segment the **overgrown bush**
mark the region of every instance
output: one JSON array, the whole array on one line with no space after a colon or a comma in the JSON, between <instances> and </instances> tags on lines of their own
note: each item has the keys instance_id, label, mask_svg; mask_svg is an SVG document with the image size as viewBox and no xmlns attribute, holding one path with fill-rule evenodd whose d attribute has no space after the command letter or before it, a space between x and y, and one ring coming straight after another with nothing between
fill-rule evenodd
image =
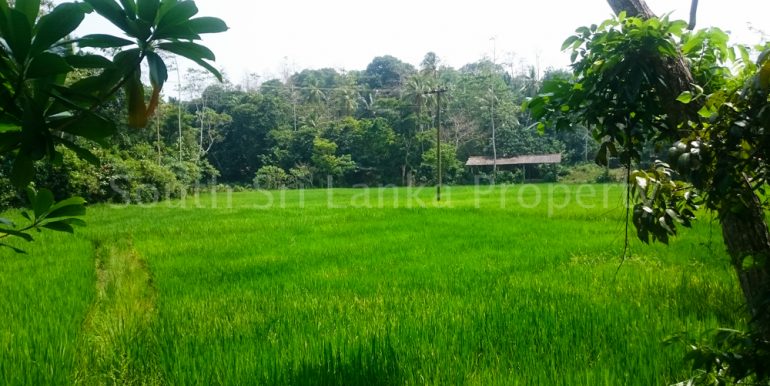
<instances>
[{"instance_id":1,"label":"overgrown bush","mask_svg":"<svg viewBox=\"0 0 770 386\"><path fill-rule=\"evenodd\" d=\"M522 172L519 168L514 170L506 170L498 171L497 176L495 182L499 184L511 184L520 183L522 180Z\"/></svg>"},{"instance_id":2,"label":"overgrown bush","mask_svg":"<svg viewBox=\"0 0 770 386\"><path fill-rule=\"evenodd\" d=\"M301 188L312 187L313 185L312 181L313 181L312 171L310 167L304 164L299 164L289 170L292 181L292 188Z\"/></svg>"},{"instance_id":3,"label":"overgrown bush","mask_svg":"<svg viewBox=\"0 0 770 386\"><path fill-rule=\"evenodd\" d=\"M156 158L143 154L143 149L137 147L126 151L115 151L108 149L96 148L90 149L100 162L96 165L79 157L72 151L62 147L59 151L62 155L61 163L36 163L34 185L48 187L58 200L71 196L81 196L91 203L103 202L134 203L144 203L181 197L183 191L200 187L203 183L214 182L219 172L205 160L199 164L189 161L180 162L172 159L164 159L160 165ZM23 204L18 191L14 188L7 177L10 170L10 164L4 160L0 166L0 209L6 209Z\"/></svg>"},{"instance_id":4,"label":"overgrown bush","mask_svg":"<svg viewBox=\"0 0 770 386\"><path fill-rule=\"evenodd\" d=\"M257 172L253 180L255 188L260 189L266 189L270 190L283 189L291 185L291 177L281 167L269 165L271 166L262 166Z\"/></svg>"}]
</instances>

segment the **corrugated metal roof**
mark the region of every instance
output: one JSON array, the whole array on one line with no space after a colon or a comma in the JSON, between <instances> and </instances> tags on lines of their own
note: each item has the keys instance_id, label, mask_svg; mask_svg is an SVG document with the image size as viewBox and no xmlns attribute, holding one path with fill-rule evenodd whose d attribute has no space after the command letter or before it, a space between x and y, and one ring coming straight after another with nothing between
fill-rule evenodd
<instances>
[{"instance_id":1,"label":"corrugated metal roof","mask_svg":"<svg viewBox=\"0 0 770 386\"><path fill-rule=\"evenodd\" d=\"M498 158L496 163L499 167L501 165L517 165L540 164L556 164L561 163L562 158L561 154L546 154L544 155L526 155L508 158ZM471 156L465 164L467 166L493 166L495 162L492 157L480 156Z\"/></svg>"}]
</instances>

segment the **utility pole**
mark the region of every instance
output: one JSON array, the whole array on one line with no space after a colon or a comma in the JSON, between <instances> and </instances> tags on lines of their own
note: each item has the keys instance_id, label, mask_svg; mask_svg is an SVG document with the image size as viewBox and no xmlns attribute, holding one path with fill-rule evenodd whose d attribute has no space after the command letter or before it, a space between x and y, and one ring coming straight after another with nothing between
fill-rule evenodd
<instances>
[{"instance_id":1,"label":"utility pole","mask_svg":"<svg viewBox=\"0 0 770 386\"><path fill-rule=\"evenodd\" d=\"M494 186L496 182L497 172L497 154L496 135L495 114L495 110L496 96L494 92L494 86L493 84L491 89L490 87L491 111L491 121L492 137L493 159L493 168L492 183Z\"/></svg>"},{"instance_id":2,"label":"utility pole","mask_svg":"<svg viewBox=\"0 0 770 386\"><path fill-rule=\"evenodd\" d=\"M494 90L494 76L496 72L496 35L489 39L493 42L492 68L490 75L490 80L491 122L492 136L493 158L493 165L492 184L495 186L497 174L497 154L496 137L495 112L496 94Z\"/></svg>"},{"instance_id":3,"label":"utility pole","mask_svg":"<svg viewBox=\"0 0 770 386\"><path fill-rule=\"evenodd\" d=\"M156 124L156 135L157 133L156 141L158 156L158 165L160 166L162 163L162 158L161 137L160 133L161 127L160 116L162 113L162 105L160 105L158 109L158 111L155 116Z\"/></svg>"},{"instance_id":4,"label":"utility pole","mask_svg":"<svg viewBox=\"0 0 770 386\"><path fill-rule=\"evenodd\" d=\"M436 135L437 151L436 153L437 157L437 190L436 197L437 201L441 201L442 171L441 144L441 97L443 93L447 92L446 88L442 87L426 92L425 94L437 94L437 106L436 119L437 137Z\"/></svg>"},{"instance_id":5,"label":"utility pole","mask_svg":"<svg viewBox=\"0 0 770 386\"><path fill-rule=\"evenodd\" d=\"M177 58L175 55L174 60L174 65L176 69L177 77L178 85L177 83L178 91L177 111L178 119L178 128L179 138L178 142L179 148L179 161L181 162L183 157L182 146L182 100L181 102L182 94L182 87L180 71Z\"/></svg>"}]
</instances>

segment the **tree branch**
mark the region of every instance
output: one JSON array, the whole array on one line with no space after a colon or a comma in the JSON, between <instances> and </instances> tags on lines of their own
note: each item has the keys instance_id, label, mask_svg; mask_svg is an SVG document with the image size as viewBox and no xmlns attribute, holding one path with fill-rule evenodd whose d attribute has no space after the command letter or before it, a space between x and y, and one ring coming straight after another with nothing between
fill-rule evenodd
<instances>
[{"instance_id":1,"label":"tree branch","mask_svg":"<svg viewBox=\"0 0 770 386\"><path fill-rule=\"evenodd\" d=\"M675 58L661 59L656 65L658 73L662 75L666 86L658 90L670 100L673 101L684 91L692 91L693 77L689 67L681 55ZM639 17L645 19L657 17L648 6L644 0L606 0L615 13L619 14L624 11L628 17ZM672 103L667 106L668 114L668 121L671 131L676 130L677 123L685 121L690 118L694 120L697 119L697 112L700 108L699 103L691 103L686 105L679 103ZM696 4L698 0L692 0Z\"/></svg>"},{"instance_id":2,"label":"tree branch","mask_svg":"<svg viewBox=\"0 0 770 386\"><path fill-rule=\"evenodd\" d=\"M692 31L695 27L697 22L697 12L698 8L699 0L692 0L690 15L690 21L688 27L688 29Z\"/></svg>"},{"instance_id":3,"label":"tree branch","mask_svg":"<svg viewBox=\"0 0 770 386\"><path fill-rule=\"evenodd\" d=\"M651 18L656 16L643 0L607 0L616 15L625 11L627 16L632 17L638 17L646 19Z\"/></svg>"}]
</instances>

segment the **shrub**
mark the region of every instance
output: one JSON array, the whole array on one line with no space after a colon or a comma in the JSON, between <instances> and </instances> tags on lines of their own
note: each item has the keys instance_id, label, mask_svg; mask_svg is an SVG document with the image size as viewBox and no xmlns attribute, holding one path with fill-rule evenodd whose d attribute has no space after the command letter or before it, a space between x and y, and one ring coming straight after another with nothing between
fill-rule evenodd
<instances>
[{"instance_id":1,"label":"shrub","mask_svg":"<svg viewBox=\"0 0 770 386\"><path fill-rule=\"evenodd\" d=\"M262 166L257 172L253 180L255 188L273 190L286 188L290 183L290 176L280 167L270 165L272 166Z\"/></svg>"},{"instance_id":2,"label":"shrub","mask_svg":"<svg viewBox=\"0 0 770 386\"><path fill-rule=\"evenodd\" d=\"M312 172L309 166L301 164L290 169L289 173L291 177L291 185L293 188L297 188L312 187Z\"/></svg>"}]
</instances>

